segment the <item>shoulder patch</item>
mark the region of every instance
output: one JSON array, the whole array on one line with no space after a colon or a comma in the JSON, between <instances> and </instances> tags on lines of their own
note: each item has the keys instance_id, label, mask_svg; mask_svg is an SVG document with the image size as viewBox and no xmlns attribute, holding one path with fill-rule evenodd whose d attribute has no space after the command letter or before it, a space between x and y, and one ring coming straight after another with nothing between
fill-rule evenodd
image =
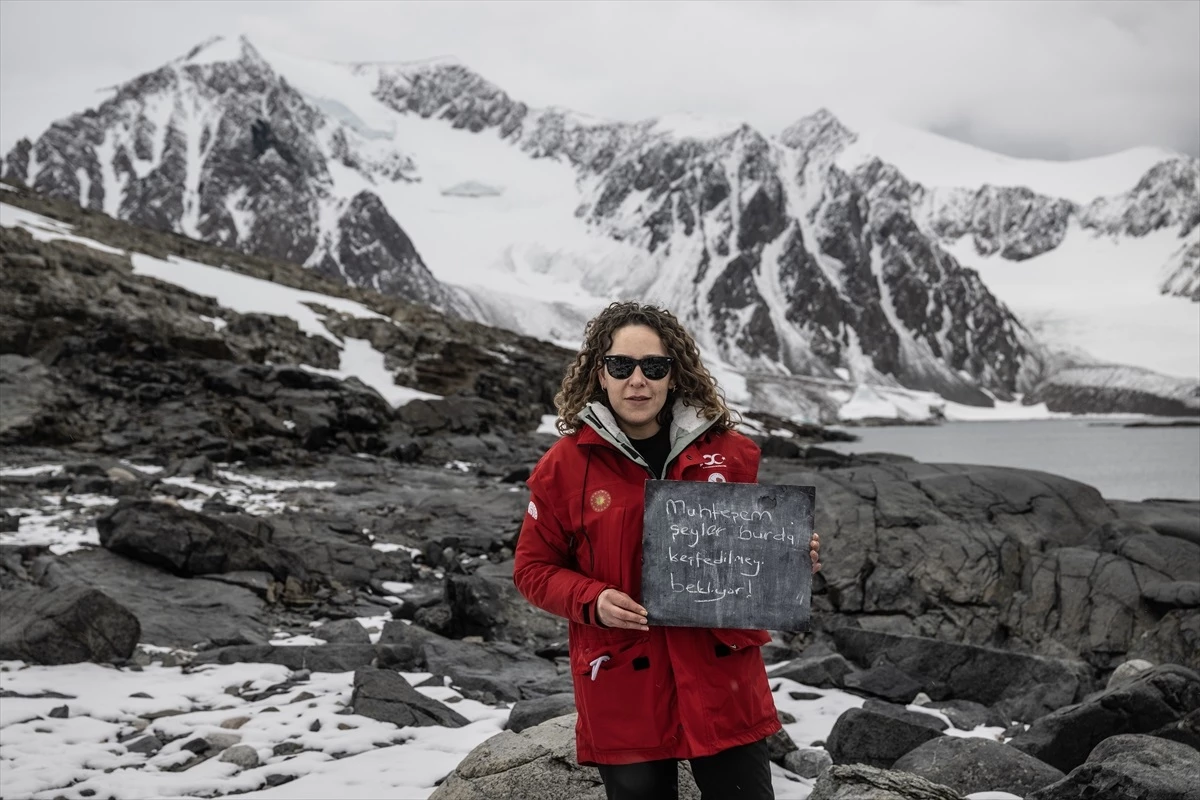
<instances>
[{"instance_id":1,"label":"shoulder patch","mask_svg":"<svg viewBox=\"0 0 1200 800\"><path fill-rule=\"evenodd\" d=\"M538 519L538 510L536 504L530 499L527 509L529 516L536 520Z\"/></svg>"}]
</instances>

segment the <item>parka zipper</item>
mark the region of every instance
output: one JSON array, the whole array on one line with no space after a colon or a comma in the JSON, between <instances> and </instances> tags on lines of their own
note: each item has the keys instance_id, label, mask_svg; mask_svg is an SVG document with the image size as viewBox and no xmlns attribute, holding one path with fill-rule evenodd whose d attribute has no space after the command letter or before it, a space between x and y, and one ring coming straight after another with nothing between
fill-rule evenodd
<instances>
[{"instance_id":1,"label":"parka zipper","mask_svg":"<svg viewBox=\"0 0 1200 800\"><path fill-rule=\"evenodd\" d=\"M672 443L672 447L664 463L662 476L657 476L636 450L629 442L623 431L614 432L609 430L591 408L587 406L579 418L594 429L600 436L629 457L637 464L645 468L652 478L658 480L664 479L670 464L691 444L699 438L714 424L716 420L707 420L697 428L687 431Z\"/></svg>"}]
</instances>

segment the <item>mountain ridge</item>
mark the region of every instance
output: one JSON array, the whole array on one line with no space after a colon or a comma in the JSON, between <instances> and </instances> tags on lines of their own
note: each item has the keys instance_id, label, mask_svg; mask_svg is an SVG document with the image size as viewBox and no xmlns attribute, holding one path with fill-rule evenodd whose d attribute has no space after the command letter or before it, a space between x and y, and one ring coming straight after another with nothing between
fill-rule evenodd
<instances>
[{"instance_id":1,"label":"mountain ridge","mask_svg":"<svg viewBox=\"0 0 1200 800\"><path fill-rule=\"evenodd\" d=\"M1035 259L1060 247L1075 223L1101 236L1163 236L1177 225L1186 239L1151 278L1155 288L1188 299L1197 293L1199 267L1190 256L1200 217L1194 160L1174 160L1145 174L1127 194L1086 206L1016 188L930 189L877 158L856 161L845 154L861 137L826 110L801 118L774 140L746 124L715 138L680 137L657 129L657 120L627 123L525 105L457 61L335 65L262 53L245 37L194 48L172 71L189 71L192 91L167 96L174 107L230 82L262 101L266 115L256 118L238 103L203 106L221 121L199 134L145 115L154 93L139 92L167 67L127 83L127 100L141 97L142 111L123 120L135 156L192 150L164 171L196 189L174 193L126 168L124 188L101 173L102 151L122 120L100 130L83 115L8 153L5 176L47 194L111 208L108 191L122 192L118 213L164 228L191 229L207 240L297 261L341 280L398 294L462 316L505 324L528 334L562 342L604 299L655 291L696 329L701 343L731 371L835 376L847 371L853 381L934 391L950 399L984 405L1028 391L1044 378L1045 348L961 258ZM447 197L446 188L472 182L498 188L493 197ZM162 139L161 153L144 141L147 121ZM288 203L273 202L272 183L288 188ZM943 248L970 238L977 253ZM794 414L813 414L821 404L798 402ZM236 62L215 58L236 46Z\"/></svg>"}]
</instances>

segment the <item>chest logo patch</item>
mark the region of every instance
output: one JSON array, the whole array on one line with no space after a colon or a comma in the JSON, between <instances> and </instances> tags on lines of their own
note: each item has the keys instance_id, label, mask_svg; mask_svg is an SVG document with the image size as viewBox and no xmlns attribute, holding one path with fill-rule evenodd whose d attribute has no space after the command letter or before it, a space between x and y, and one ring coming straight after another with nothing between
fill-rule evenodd
<instances>
[{"instance_id":1,"label":"chest logo patch","mask_svg":"<svg viewBox=\"0 0 1200 800\"><path fill-rule=\"evenodd\" d=\"M702 467L706 469L713 469L722 467L726 465L726 457L720 453L702 454Z\"/></svg>"},{"instance_id":2,"label":"chest logo patch","mask_svg":"<svg viewBox=\"0 0 1200 800\"><path fill-rule=\"evenodd\" d=\"M708 482L726 482L726 478L722 473L713 472L708 477Z\"/></svg>"},{"instance_id":3,"label":"chest logo patch","mask_svg":"<svg viewBox=\"0 0 1200 800\"><path fill-rule=\"evenodd\" d=\"M610 493L602 489L594 492L590 495L589 504L592 509L597 512L603 512L611 506L612 500Z\"/></svg>"},{"instance_id":4,"label":"chest logo patch","mask_svg":"<svg viewBox=\"0 0 1200 800\"><path fill-rule=\"evenodd\" d=\"M536 504L531 500L528 505L527 509L529 516L536 520L538 519L538 510Z\"/></svg>"}]
</instances>

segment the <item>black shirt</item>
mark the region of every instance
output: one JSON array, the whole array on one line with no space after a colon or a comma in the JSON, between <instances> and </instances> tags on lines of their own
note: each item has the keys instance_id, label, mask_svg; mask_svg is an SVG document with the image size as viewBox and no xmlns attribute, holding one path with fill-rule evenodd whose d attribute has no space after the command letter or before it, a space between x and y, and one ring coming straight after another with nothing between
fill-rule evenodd
<instances>
[{"instance_id":1,"label":"black shirt","mask_svg":"<svg viewBox=\"0 0 1200 800\"><path fill-rule=\"evenodd\" d=\"M662 425L657 433L646 439L630 439L633 446L650 467L656 480L663 476L663 470L670 451L671 443L669 429L670 425Z\"/></svg>"}]
</instances>

